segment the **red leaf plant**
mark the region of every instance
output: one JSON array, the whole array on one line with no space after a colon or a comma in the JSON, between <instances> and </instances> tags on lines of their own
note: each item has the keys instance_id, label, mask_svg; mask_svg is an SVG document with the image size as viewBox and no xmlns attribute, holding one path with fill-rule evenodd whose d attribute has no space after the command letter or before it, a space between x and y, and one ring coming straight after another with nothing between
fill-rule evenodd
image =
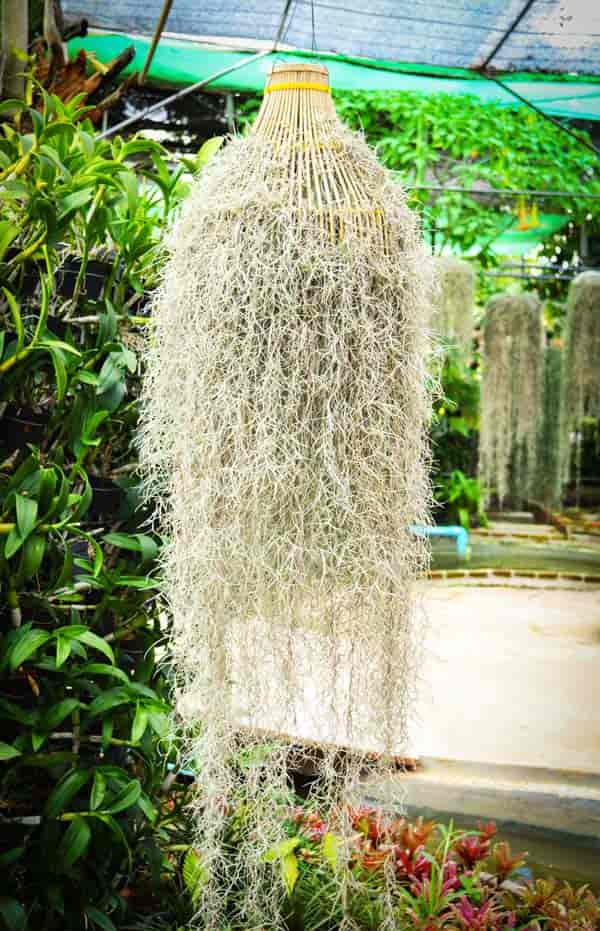
<instances>
[{"instance_id":1,"label":"red leaf plant","mask_svg":"<svg viewBox=\"0 0 600 931\"><path fill-rule=\"evenodd\" d=\"M467 867L471 869L479 862L486 859L490 853L490 845L491 839L496 833L496 826L492 821L486 824L478 823L478 834L466 834L454 842L453 850Z\"/></svg>"},{"instance_id":2,"label":"red leaf plant","mask_svg":"<svg viewBox=\"0 0 600 931\"><path fill-rule=\"evenodd\" d=\"M510 929L516 927L516 914L504 912L500 914L495 910L493 900L489 899L481 905L473 905L466 896L461 898L457 904L451 904L450 909L464 931L491 931L497 929Z\"/></svg>"}]
</instances>

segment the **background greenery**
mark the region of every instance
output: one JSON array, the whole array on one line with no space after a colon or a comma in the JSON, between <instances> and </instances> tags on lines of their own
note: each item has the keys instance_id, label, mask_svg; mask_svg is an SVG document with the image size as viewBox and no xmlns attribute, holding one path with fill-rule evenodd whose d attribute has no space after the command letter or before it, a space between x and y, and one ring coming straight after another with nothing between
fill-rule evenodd
<instances>
[{"instance_id":1,"label":"background greenery","mask_svg":"<svg viewBox=\"0 0 600 931\"><path fill-rule=\"evenodd\" d=\"M159 915L168 897L170 917L190 906L178 894L177 862L189 848L180 814L186 792L168 772L168 748L159 744L167 731L169 672L158 668L156 650L163 636L156 567L161 541L149 528L137 483L134 435L146 293L154 286L161 259L161 241L167 217L185 191L180 169L172 172L153 142L99 142L76 99L66 106L46 95L41 112L25 107L20 114L21 133L5 122L0 143L0 173L5 207L0 225L0 425L0 583L3 596L0 617L0 855L4 894L0 901L0 927L11 929L125 928L141 911Z\"/></svg>"}]
</instances>

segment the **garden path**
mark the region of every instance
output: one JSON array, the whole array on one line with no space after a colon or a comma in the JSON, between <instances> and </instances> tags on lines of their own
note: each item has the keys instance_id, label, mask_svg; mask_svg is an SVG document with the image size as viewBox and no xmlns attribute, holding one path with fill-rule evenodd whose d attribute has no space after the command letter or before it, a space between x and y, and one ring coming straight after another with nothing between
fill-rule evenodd
<instances>
[{"instance_id":1,"label":"garden path","mask_svg":"<svg viewBox=\"0 0 600 931\"><path fill-rule=\"evenodd\" d=\"M412 730L411 751L414 755L506 765L535 766L600 774L600 586L590 586L580 591L566 583L561 587L529 584L525 587L486 586L432 582L424 588L424 604L429 623L417 714Z\"/></svg>"}]
</instances>

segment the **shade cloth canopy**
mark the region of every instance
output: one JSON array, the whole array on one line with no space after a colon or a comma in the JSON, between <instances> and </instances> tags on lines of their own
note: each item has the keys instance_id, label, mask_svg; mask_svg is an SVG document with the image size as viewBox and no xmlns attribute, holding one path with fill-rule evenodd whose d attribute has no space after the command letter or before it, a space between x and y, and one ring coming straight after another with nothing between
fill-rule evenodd
<instances>
[{"instance_id":1,"label":"shade cloth canopy","mask_svg":"<svg viewBox=\"0 0 600 931\"><path fill-rule=\"evenodd\" d=\"M435 66L474 69L489 67L504 71L576 72L591 75L600 75L600 6L588 0L369 0L368 4L357 0L253 0L216 0L200 3L195 0L174 0L166 28L170 33L191 38L237 39L248 47L257 42L273 42L283 22L282 41L289 46L361 58ZM93 26L147 36L154 32L164 0L123 0L115 5L102 0L63 0L64 12L70 17L85 16Z\"/></svg>"},{"instance_id":2,"label":"shade cloth canopy","mask_svg":"<svg viewBox=\"0 0 600 931\"><path fill-rule=\"evenodd\" d=\"M326 64L335 90L413 91L425 93L471 94L484 103L494 103L513 107L519 105L513 96L493 82L465 69L433 68L401 63L366 61L322 53L317 57ZM149 70L149 80L160 84L186 86L246 60L248 52L206 46L195 41L172 38L167 35L161 39ZM600 121L600 78L583 80L565 76L555 79L537 75L514 74L504 83L512 87L546 113L553 116ZM312 53L278 52L253 62L211 82L210 89L214 90L255 93L261 92L274 61L315 58ZM125 73L140 69L150 46L150 39L136 35L112 33L96 33L85 38L72 40L69 44L72 54L81 48L94 52L100 61L108 62L132 44L135 48L135 58Z\"/></svg>"}]
</instances>

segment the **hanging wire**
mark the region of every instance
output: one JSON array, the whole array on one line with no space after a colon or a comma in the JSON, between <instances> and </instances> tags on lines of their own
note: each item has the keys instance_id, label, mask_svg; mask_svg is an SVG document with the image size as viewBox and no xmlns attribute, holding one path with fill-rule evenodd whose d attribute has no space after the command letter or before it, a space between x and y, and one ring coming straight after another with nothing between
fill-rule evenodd
<instances>
[{"instance_id":1,"label":"hanging wire","mask_svg":"<svg viewBox=\"0 0 600 931\"><path fill-rule=\"evenodd\" d=\"M286 43L288 33L296 11L297 4L297 0L288 0L285 7L282 17L280 30L281 34L276 41L275 46L275 49L279 43Z\"/></svg>"}]
</instances>

